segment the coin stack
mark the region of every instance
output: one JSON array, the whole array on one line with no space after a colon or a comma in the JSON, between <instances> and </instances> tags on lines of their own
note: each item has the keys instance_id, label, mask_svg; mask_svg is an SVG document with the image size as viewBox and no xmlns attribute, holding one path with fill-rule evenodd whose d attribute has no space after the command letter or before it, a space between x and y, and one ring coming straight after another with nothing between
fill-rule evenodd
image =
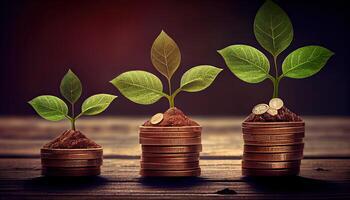
<instances>
[{"instance_id":1,"label":"coin stack","mask_svg":"<svg viewBox=\"0 0 350 200\"><path fill-rule=\"evenodd\" d=\"M303 151L304 145L303 141L305 129L305 125L304 122L243 122L242 127L244 143L244 150L242 164L242 174L246 176L286 176L299 175L301 160L303 157ZM265 113L269 108L264 109L261 107L253 109L253 113L259 110L259 112ZM273 101L281 101L273 109L279 110L283 106L283 102L279 99ZM270 102L270 107L274 105L274 104Z\"/></svg>"},{"instance_id":2,"label":"coin stack","mask_svg":"<svg viewBox=\"0 0 350 200\"><path fill-rule=\"evenodd\" d=\"M41 151L42 175L47 176L95 176L100 174L100 168L102 164L103 151L102 148L86 149L52 149L42 148Z\"/></svg>"},{"instance_id":3,"label":"coin stack","mask_svg":"<svg viewBox=\"0 0 350 200\"><path fill-rule=\"evenodd\" d=\"M200 153L202 149L201 140L201 132L202 128L200 126L168 127L151 127L141 126L139 135L142 152L140 165L141 165L140 175L146 177L150 176L159 177L175 177L196 176L200 176L201 170L200 171L199 161Z\"/></svg>"}]
</instances>

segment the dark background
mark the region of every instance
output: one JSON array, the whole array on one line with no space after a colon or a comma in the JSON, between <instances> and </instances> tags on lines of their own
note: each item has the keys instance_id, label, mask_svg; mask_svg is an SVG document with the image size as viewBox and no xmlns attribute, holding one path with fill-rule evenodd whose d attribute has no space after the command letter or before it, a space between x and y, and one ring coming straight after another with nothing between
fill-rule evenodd
<instances>
[{"instance_id":1,"label":"dark background","mask_svg":"<svg viewBox=\"0 0 350 200\"><path fill-rule=\"evenodd\" d=\"M135 104L123 97L108 81L124 71L138 69L146 70L160 77L166 86L165 79L152 67L150 59L150 47L162 28L177 42L182 54L182 64L173 79L173 85L177 88L181 75L190 67L202 64L209 64L225 69L209 89L196 93L181 93L177 96L175 104L189 114L204 115L247 115L255 104L268 101L272 94L272 83L268 80L258 84L248 84L239 80L227 69L222 58L215 51L232 44L247 44L255 46L266 53L258 44L253 33L253 23L256 12L264 1L256 0L184 1L60 1L1 1L0 52L1 82L0 115L31 115L35 113L26 102L39 95L48 94L59 95L59 82L69 67L79 76L83 84L83 99L95 93L112 93L120 96L105 113L107 114L126 115L147 115L166 110L168 106L167 100L163 99L152 105L146 106ZM280 94L289 108L302 115L350 115L350 70L346 60L349 56L348 46L349 40L346 17L348 10L344 1L276 1L290 16L294 29L294 40L289 48L280 56L279 63L281 64L285 56L294 49L311 44L324 46L335 52L335 56L331 58L327 65L316 75L307 79L283 79L280 86Z\"/></svg>"}]
</instances>

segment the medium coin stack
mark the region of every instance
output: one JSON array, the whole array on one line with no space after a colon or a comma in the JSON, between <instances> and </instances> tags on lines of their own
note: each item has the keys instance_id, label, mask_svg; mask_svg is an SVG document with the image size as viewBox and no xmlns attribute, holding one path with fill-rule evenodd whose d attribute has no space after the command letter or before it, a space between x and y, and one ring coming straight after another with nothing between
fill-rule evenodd
<instances>
[{"instance_id":1,"label":"medium coin stack","mask_svg":"<svg viewBox=\"0 0 350 200\"><path fill-rule=\"evenodd\" d=\"M305 125L304 122L244 122L242 125L244 143L244 150L242 164L242 174L246 176L283 176L298 175L300 170L300 164L303 157L303 151L304 145L303 141L305 129Z\"/></svg>"},{"instance_id":2,"label":"medium coin stack","mask_svg":"<svg viewBox=\"0 0 350 200\"><path fill-rule=\"evenodd\" d=\"M200 153L202 149L201 140L201 132L202 128L199 126L175 127L151 127L141 126L139 134L142 153L140 165L141 165L140 175L146 177L150 176L161 177L175 177L196 176L200 176L201 172L199 162Z\"/></svg>"},{"instance_id":3,"label":"medium coin stack","mask_svg":"<svg viewBox=\"0 0 350 200\"><path fill-rule=\"evenodd\" d=\"M52 149L42 148L41 153L42 175L47 176L95 176L100 174L100 168L102 164L103 160L103 148L85 149Z\"/></svg>"}]
</instances>

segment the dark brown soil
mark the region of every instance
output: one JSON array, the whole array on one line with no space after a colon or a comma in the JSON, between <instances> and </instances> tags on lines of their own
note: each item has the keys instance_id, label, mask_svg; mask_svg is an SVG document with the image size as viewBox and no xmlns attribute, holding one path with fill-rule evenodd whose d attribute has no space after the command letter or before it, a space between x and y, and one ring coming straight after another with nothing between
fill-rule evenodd
<instances>
[{"instance_id":1,"label":"dark brown soil","mask_svg":"<svg viewBox=\"0 0 350 200\"><path fill-rule=\"evenodd\" d=\"M285 107L282 107L282 108L278 110L278 114L274 116L271 115L267 113L265 113L261 115L256 115L252 113L249 115L245 121L246 122L291 122L302 121L302 118L295 114Z\"/></svg>"},{"instance_id":2,"label":"dark brown soil","mask_svg":"<svg viewBox=\"0 0 350 200\"><path fill-rule=\"evenodd\" d=\"M154 125L150 123L150 120L147 121L142 125L147 126L171 126L175 127L182 126L199 126L199 124L188 117L179 109L175 107L167 110L163 115L163 120L158 124Z\"/></svg>"},{"instance_id":3,"label":"dark brown soil","mask_svg":"<svg viewBox=\"0 0 350 200\"><path fill-rule=\"evenodd\" d=\"M65 130L60 136L56 138L52 141L44 145L44 148L57 149L78 149L97 148L101 148L101 146L97 144L93 141L88 138L83 134L79 131L71 130Z\"/></svg>"}]
</instances>

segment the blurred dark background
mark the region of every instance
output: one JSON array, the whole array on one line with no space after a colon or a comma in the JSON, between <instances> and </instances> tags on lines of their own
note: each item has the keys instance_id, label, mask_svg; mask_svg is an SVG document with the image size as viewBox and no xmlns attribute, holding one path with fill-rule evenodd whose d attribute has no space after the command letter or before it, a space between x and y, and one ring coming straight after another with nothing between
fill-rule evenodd
<instances>
[{"instance_id":1,"label":"blurred dark background","mask_svg":"<svg viewBox=\"0 0 350 200\"><path fill-rule=\"evenodd\" d=\"M253 23L256 12L264 1L260 0L244 0L158 1L125 0L121 1L41 0L25 1L11 0L5 1L1 0L0 11L0 54L1 82L0 115L31 115L35 113L26 102L39 95L48 94L59 95L59 82L69 67L79 76L83 84L83 99L95 93L112 93L120 96L104 114L127 115L147 115L164 110L169 106L165 98L153 105L145 106L132 103L122 96L108 81L124 71L137 69L146 70L159 76L166 86L165 80L152 66L150 59L150 47L162 28L178 43L182 54L182 64L173 79L173 86L177 87L182 74L191 67L201 64L209 64L225 69L209 89L196 93L181 93L177 96L175 104L188 114L203 115L247 115L255 104L268 101L272 94L272 83L268 80L258 84L247 84L237 79L226 67L222 58L215 51L232 44L247 44L255 46L264 52L255 39L253 32ZM350 115L350 69L346 61L349 45L347 14L348 8L346 1L281 1L276 1L290 16L294 29L294 40L289 48L280 56L279 63L281 64L285 56L294 49L311 44L324 46L335 52L335 56L331 58L327 65L316 75L307 79L283 79L280 86L280 94L289 108L302 115Z\"/></svg>"}]
</instances>

